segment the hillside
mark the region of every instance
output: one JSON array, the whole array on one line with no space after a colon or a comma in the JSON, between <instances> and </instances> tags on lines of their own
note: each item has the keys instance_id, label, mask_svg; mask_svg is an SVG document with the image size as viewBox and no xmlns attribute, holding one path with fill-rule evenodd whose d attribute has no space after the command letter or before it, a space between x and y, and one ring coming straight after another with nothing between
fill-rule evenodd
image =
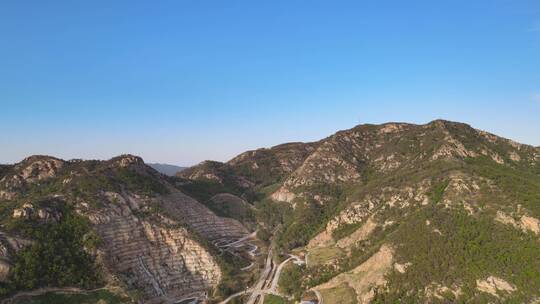
<instances>
[{"instance_id":1,"label":"hillside","mask_svg":"<svg viewBox=\"0 0 540 304\"><path fill-rule=\"evenodd\" d=\"M540 149L511 141L461 123L438 120L426 124L390 123L379 125L360 125L312 143L292 143L245 152L227 162L206 161L169 177L159 174L136 156L126 155L106 161L66 161L46 156L32 156L15 165L0 167L0 220L3 246L1 276L4 295L45 286L74 286L86 289L104 286L127 298L149 303L172 302L191 297L216 303L230 296L228 303L293 303L301 299L331 303L538 303L540 293ZM57 242L68 245L62 255L69 263L58 273L36 265L35 254L42 259ZM84 271L75 271L74 264L80 264ZM58 231L68 232L66 237L58 237ZM44 265L54 269L57 264Z\"/></svg>"},{"instance_id":2,"label":"hillside","mask_svg":"<svg viewBox=\"0 0 540 304\"><path fill-rule=\"evenodd\" d=\"M298 297L308 289L319 291L327 304L337 297L348 303L393 303L398 299L403 302L475 302L532 302L540 296L540 269L536 257L540 252L538 237L540 230L540 155L538 148L517 143L471 127L465 124L438 120L424 125L393 123L378 125L361 125L335 134L316 143L298 143L247 152L226 163L204 163L180 173L181 177L199 180L211 180L223 185L234 185L239 193L256 192L254 203L258 208L259 232L277 230L273 238L278 252L284 256L291 252L306 256L307 268L287 267L281 286L285 292Z\"/></svg>"},{"instance_id":3,"label":"hillside","mask_svg":"<svg viewBox=\"0 0 540 304\"><path fill-rule=\"evenodd\" d=\"M3 294L8 295L16 291L41 287L65 287L94 288L106 286L121 290L124 297L150 303L174 302L187 297L195 297L213 290L218 298L221 284L226 283L234 270L230 264L235 261L236 257L220 254L211 242L224 239L236 240L248 234L247 229L238 221L218 216L195 200L179 191L160 174L135 156L125 155L106 161L67 161L47 156L32 156L13 166L5 167L0 178L1 224L2 264L0 276Z\"/></svg>"}]
</instances>

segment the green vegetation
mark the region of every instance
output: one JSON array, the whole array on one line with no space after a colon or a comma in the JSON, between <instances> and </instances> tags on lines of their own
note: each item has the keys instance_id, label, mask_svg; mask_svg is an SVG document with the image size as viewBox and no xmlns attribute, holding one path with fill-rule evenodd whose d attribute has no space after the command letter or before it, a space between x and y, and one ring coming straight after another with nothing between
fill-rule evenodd
<instances>
[{"instance_id":1,"label":"green vegetation","mask_svg":"<svg viewBox=\"0 0 540 304\"><path fill-rule=\"evenodd\" d=\"M164 194L168 193L168 189L157 179L140 173L132 169L126 168L118 168L115 177L116 179L125 185L128 190L135 192L139 192L146 195L160 194Z\"/></svg>"},{"instance_id":2,"label":"green vegetation","mask_svg":"<svg viewBox=\"0 0 540 304\"><path fill-rule=\"evenodd\" d=\"M284 298L269 294L267 295L265 295L264 302L264 304L288 304L289 302L285 299Z\"/></svg>"},{"instance_id":3,"label":"green vegetation","mask_svg":"<svg viewBox=\"0 0 540 304\"><path fill-rule=\"evenodd\" d=\"M230 295L245 289L248 284L252 284L255 280L255 277L250 273L241 271L240 268L247 266L249 262L225 251L225 252L217 257L222 273L222 278L213 295L216 299L223 299Z\"/></svg>"},{"instance_id":4,"label":"green vegetation","mask_svg":"<svg viewBox=\"0 0 540 304\"><path fill-rule=\"evenodd\" d=\"M324 264L334 261L344 256L345 252L340 248L336 246L330 247L317 247L309 250L309 267L317 267Z\"/></svg>"},{"instance_id":5,"label":"green vegetation","mask_svg":"<svg viewBox=\"0 0 540 304\"><path fill-rule=\"evenodd\" d=\"M73 213L64 211L62 218L59 222L37 225L29 223L19 226L23 232L33 240L33 244L21 250L15 257L13 270L11 276L10 284L4 291L26 289L32 289L40 287L69 287L93 288L102 283L93 257L86 252L84 248L94 248L99 241L95 235L90 231L89 224L87 220Z\"/></svg>"},{"instance_id":6,"label":"green vegetation","mask_svg":"<svg viewBox=\"0 0 540 304\"><path fill-rule=\"evenodd\" d=\"M233 185L223 184L213 180L186 180L178 178L172 178L174 183L176 183L178 188L190 196L202 203L206 202L215 195L221 193L229 193L234 194L240 196L242 191Z\"/></svg>"},{"instance_id":7,"label":"green vegetation","mask_svg":"<svg viewBox=\"0 0 540 304\"><path fill-rule=\"evenodd\" d=\"M283 268L279 282L279 288L284 294L292 296L295 300L299 300L301 296L305 289L302 285L302 279L305 272L305 268L298 266L294 264L288 264Z\"/></svg>"},{"instance_id":8,"label":"green vegetation","mask_svg":"<svg viewBox=\"0 0 540 304\"><path fill-rule=\"evenodd\" d=\"M292 214L293 212L292 206L290 204L281 202L275 202L269 199L265 199L255 203L256 210L256 218L257 222L267 228L268 231L272 231L279 226L285 223Z\"/></svg>"},{"instance_id":9,"label":"green vegetation","mask_svg":"<svg viewBox=\"0 0 540 304\"><path fill-rule=\"evenodd\" d=\"M399 228L391 235L391 239L396 246L396 257L400 263L408 262L414 264L403 274L395 272L389 275L389 292L381 291L376 298L376 303L394 303L399 299L405 303L412 303L421 299L423 288L435 281L443 286L459 286L464 294L458 299L475 299L473 303L483 303L488 295L476 295L476 280L493 275L504 279L517 286L517 290L511 294L505 303L523 303L531 301L531 297L540 289L540 244L535 237L509 226L495 222L491 214L481 214L477 216L471 216L461 209L451 210L435 206L428 206L405 218ZM430 221L431 225L426 225L426 220ZM440 234L433 231L436 227Z\"/></svg>"},{"instance_id":10,"label":"green vegetation","mask_svg":"<svg viewBox=\"0 0 540 304\"><path fill-rule=\"evenodd\" d=\"M436 204L440 202L444 194L444 192L448 186L449 182L448 180L435 184L432 188L431 191L427 193L428 197L430 198L431 202Z\"/></svg>"},{"instance_id":11,"label":"green vegetation","mask_svg":"<svg viewBox=\"0 0 540 304\"><path fill-rule=\"evenodd\" d=\"M130 298L125 298L105 290L99 290L87 293L47 293L46 294L29 298L25 297L15 301L14 304L97 304L95 303L104 304L116 304L131 303Z\"/></svg>"},{"instance_id":12,"label":"green vegetation","mask_svg":"<svg viewBox=\"0 0 540 304\"><path fill-rule=\"evenodd\" d=\"M344 199L344 193L341 187L333 185L324 184L314 185L301 191L306 191L309 189L310 193L333 198L323 204L312 200L305 201L301 200L296 201L296 206L292 212L288 213L283 217L284 227L277 235L276 240L276 245L283 251L287 252L294 248L304 246L317 234L323 230L329 220L343 207Z\"/></svg>"},{"instance_id":13,"label":"green vegetation","mask_svg":"<svg viewBox=\"0 0 540 304\"><path fill-rule=\"evenodd\" d=\"M217 215L223 217L227 217L236 219L245 224L252 224L255 220L255 215L251 205L241 199L232 197L216 197L208 201L204 204L211 209Z\"/></svg>"},{"instance_id":14,"label":"green vegetation","mask_svg":"<svg viewBox=\"0 0 540 304\"><path fill-rule=\"evenodd\" d=\"M330 303L351 304L356 304L357 302L356 298L356 294L354 290L348 286L344 285L333 288L321 290L320 292L325 303ZM395 302L398 303L400 302Z\"/></svg>"},{"instance_id":15,"label":"green vegetation","mask_svg":"<svg viewBox=\"0 0 540 304\"><path fill-rule=\"evenodd\" d=\"M501 195L494 195L490 197L490 203L502 206L507 205L509 201L521 204L537 217L540 217L540 190L540 172L534 171L533 168L523 169L519 169L506 165L499 164L488 158L483 157L471 158L466 160L472 173L476 174L489 179L500 189Z\"/></svg>"},{"instance_id":16,"label":"green vegetation","mask_svg":"<svg viewBox=\"0 0 540 304\"><path fill-rule=\"evenodd\" d=\"M348 236L354 232L362 226L363 222L358 222L356 223L349 223L340 225L337 229L332 232L332 236L334 240L339 240L347 236Z\"/></svg>"},{"instance_id":17,"label":"green vegetation","mask_svg":"<svg viewBox=\"0 0 540 304\"><path fill-rule=\"evenodd\" d=\"M236 219L249 226L254 225L255 215L251 209L251 205L246 204L239 200L226 200L222 201L218 200L211 200L216 194L227 193L242 197L242 191L232 185L224 185L218 182L210 180L181 180L178 178L172 178L174 182L181 191L194 198L199 202L203 204L211 210L217 215L223 217L227 217Z\"/></svg>"}]
</instances>

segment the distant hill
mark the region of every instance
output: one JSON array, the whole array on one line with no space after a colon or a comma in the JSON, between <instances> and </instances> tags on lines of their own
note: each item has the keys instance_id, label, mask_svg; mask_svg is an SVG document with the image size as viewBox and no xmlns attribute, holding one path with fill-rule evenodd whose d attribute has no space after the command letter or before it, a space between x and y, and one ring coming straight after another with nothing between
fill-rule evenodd
<instances>
[{"instance_id":1,"label":"distant hill","mask_svg":"<svg viewBox=\"0 0 540 304\"><path fill-rule=\"evenodd\" d=\"M157 163L149 163L148 165L157 171L163 174L170 176L174 176L177 173L187 168L174 165Z\"/></svg>"}]
</instances>

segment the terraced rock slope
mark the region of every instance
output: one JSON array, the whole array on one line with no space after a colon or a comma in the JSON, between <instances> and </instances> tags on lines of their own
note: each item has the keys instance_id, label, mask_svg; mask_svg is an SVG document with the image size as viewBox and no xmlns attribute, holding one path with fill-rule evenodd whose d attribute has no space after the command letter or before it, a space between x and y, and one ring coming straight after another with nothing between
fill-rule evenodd
<instances>
[{"instance_id":1,"label":"terraced rock slope","mask_svg":"<svg viewBox=\"0 0 540 304\"><path fill-rule=\"evenodd\" d=\"M207 243L220 238L241 238L249 233L236 219L218 217L206 207L169 184L166 178L144 164L140 158L128 154L106 161L67 161L45 156L32 156L4 170L0 182L0 193L3 206L3 232L6 248L3 253L3 280L8 282L17 258L16 252L21 246L14 236L28 233L20 227L52 225L72 213L87 220L97 240L95 248L87 249L97 260L96 267L101 268L103 283L123 286L126 291L139 300L150 303L173 302L193 295L197 296L211 292L222 280L222 270L216 255Z\"/></svg>"}]
</instances>

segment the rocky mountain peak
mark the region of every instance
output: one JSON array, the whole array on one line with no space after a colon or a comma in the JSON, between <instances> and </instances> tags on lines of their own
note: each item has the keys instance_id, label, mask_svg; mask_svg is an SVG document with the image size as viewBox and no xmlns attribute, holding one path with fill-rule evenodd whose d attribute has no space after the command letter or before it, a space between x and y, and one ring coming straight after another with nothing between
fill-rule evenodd
<instances>
[{"instance_id":1,"label":"rocky mountain peak","mask_svg":"<svg viewBox=\"0 0 540 304\"><path fill-rule=\"evenodd\" d=\"M123 168L133 166L141 166L146 165L141 157L129 154L124 154L110 160L112 163L118 166Z\"/></svg>"},{"instance_id":2,"label":"rocky mountain peak","mask_svg":"<svg viewBox=\"0 0 540 304\"><path fill-rule=\"evenodd\" d=\"M14 167L17 172L25 181L30 182L41 180L55 176L58 171L65 165L65 161L54 157L49 156L35 155L26 158L21 162Z\"/></svg>"}]
</instances>

